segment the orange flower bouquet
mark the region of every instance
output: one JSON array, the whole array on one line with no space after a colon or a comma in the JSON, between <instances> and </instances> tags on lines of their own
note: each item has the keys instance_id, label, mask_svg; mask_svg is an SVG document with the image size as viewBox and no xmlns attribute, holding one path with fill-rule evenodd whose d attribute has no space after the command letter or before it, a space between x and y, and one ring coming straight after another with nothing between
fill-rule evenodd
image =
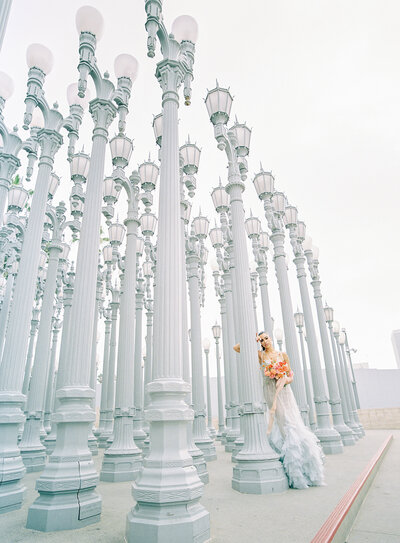
<instances>
[{"instance_id":1,"label":"orange flower bouquet","mask_svg":"<svg viewBox=\"0 0 400 543\"><path fill-rule=\"evenodd\" d=\"M277 380L287 375L289 378L292 374L286 361L272 361L268 364L264 364L264 374L271 379L275 379Z\"/></svg>"}]
</instances>

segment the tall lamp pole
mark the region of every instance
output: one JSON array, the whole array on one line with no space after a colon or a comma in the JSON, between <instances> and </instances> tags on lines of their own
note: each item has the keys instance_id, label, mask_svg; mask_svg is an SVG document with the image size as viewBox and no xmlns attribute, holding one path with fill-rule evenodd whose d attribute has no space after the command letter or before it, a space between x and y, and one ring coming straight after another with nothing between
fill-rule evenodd
<instances>
[{"instance_id":1,"label":"tall lamp pole","mask_svg":"<svg viewBox=\"0 0 400 543\"><path fill-rule=\"evenodd\" d=\"M210 341L208 338L203 338L203 347L206 359L206 368L207 390L207 429L211 437L214 438L216 435L216 431L213 425L212 418L212 406L211 395L210 378L209 363Z\"/></svg>"},{"instance_id":2,"label":"tall lamp pole","mask_svg":"<svg viewBox=\"0 0 400 543\"><path fill-rule=\"evenodd\" d=\"M306 259L303 248L303 243L305 239L306 227L304 222L298 220L298 213L296 207L288 205L285 210L284 221L289 234L294 256L293 262L295 263L303 311L303 318L307 335L307 346L311 370L311 376L314 399L310 393L312 388L306 382L308 375L305 370L306 364L304 355L304 373L307 398L310 409L310 422L312 426L313 408L315 404L317 426L315 432L320 441L322 447L325 454L337 454L343 452L343 447L339 433L332 426L328 401L322 376L322 369L309 293L306 269ZM300 334L302 353L304 349L303 334ZM298 327L299 335L302 328Z\"/></svg>"},{"instance_id":3,"label":"tall lamp pole","mask_svg":"<svg viewBox=\"0 0 400 543\"><path fill-rule=\"evenodd\" d=\"M298 311L294 314L294 318L296 326L297 327L300 341L301 352L303 365L303 371L306 394L307 400L309 407L309 419L310 427L315 433L316 427L316 423L312 395L311 387L309 378L305 352L304 345L303 329L304 325L304 314Z\"/></svg>"},{"instance_id":4,"label":"tall lamp pole","mask_svg":"<svg viewBox=\"0 0 400 543\"><path fill-rule=\"evenodd\" d=\"M215 340L216 353L217 375L217 384L218 406L218 429L217 438L222 440L225 429L224 416L224 408L222 390L222 381L220 365L220 361L219 342L221 335L221 326L216 323L212 328L213 335Z\"/></svg>"},{"instance_id":5,"label":"tall lamp pole","mask_svg":"<svg viewBox=\"0 0 400 543\"><path fill-rule=\"evenodd\" d=\"M205 102L211 122L214 127L214 135L218 143L218 148L226 152L228 163L228 183L225 189L229 195L232 220L233 256L235 264L236 278L235 282L239 325L240 361L238 369L238 378L241 385L242 400L240 425L244 440L243 448L234 456L236 464L233 469L232 487L241 492L261 494L285 490L287 486L287 480L277 456L273 452L268 441L263 397L258 365L255 337L256 332L253 307L246 236L244 224L245 220L242 195L247 169L246 157L249 151L251 131L246 125L235 123L231 129L227 129L227 124L233 99L228 89L218 87L208 92Z\"/></svg>"},{"instance_id":6,"label":"tall lamp pole","mask_svg":"<svg viewBox=\"0 0 400 543\"><path fill-rule=\"evenodd\" d=\"M25 470L17 444L18 426L25 420L21 408L26 398L21 393L23 383L32 307L34 298L46 207L54 158L63 140L59 132L65 122L57 107L50 109L44 95L43 86L46 74L50 72L53 61L51 52L43 46L35 44L28 47L27 58L29 68L27 93L25 101L26 107L24 118L24 128L28 128L32 118L32 113L37 106L44 112L45 126L36 133L41 149L36 185L31 204L31 208L26 229L14 294L5 341L0 373L0 458L7 458L7 462L1 462L0 473L0 512L21 507L24 488L20 482L24 474ZM84 111L81 107L80 115L76 115L73 122L79 126Z\"/></svg>"},{"instance_id":7,"label":"tall lamp pole","mask_svg":"<svg viewBox=\"0 0 400 543\"><path fill-rule=\"evenodd\" d=\"M312 239L306 236L303 246L312 281L311 282L316 306L318 322L325 366L329 395L329 402L331 406L332 419L333 425L340 435L343 445L352 445L354 441L352 429L345 425L339 392L337 379L335 373L325 320L325 315L322 301L321 282L319 272L318 249L312 245Z\"/></svg>"},{"instance_id":8,"label":"tall lamp pole","mask_svg":"<svg viewBox=\"0 0 400 543\"><path fill-rule=\"evenodd\" d=\"M163 540L179 540L187 542L202 542L209 540L209 514L199 503L203 486L188 450L187 425L192 423L194 413L184 401L191 387L184 379L182 323L185 282L183 263L184 255L181 222L181 192L179 170L178 110L179 104L178 90L183 82L186 104L190 103L192 71L197 30L197 23L189 16L177 17L172 26L172 35L167 31L162 18L162 4L157 0L146 0L145 6L147 17L146 21L148 56L155 57L155 45L158 37L163 58L157 65L156 75L162 90L162 132L157 253L154 301L154 339L152 381L146 386L151 399L145 415L149 423L151 448L138 479L133 484L133 495L137 503L128 515L126 537L128 543L151 543Z\"/></svg>"},{"instance_id":9,"label":"tall lamp pole","mask_svg":"<svg viewBox=\"0 0 400 543\"><path fill-rule=\"evenodd\" d=\"M96 41L101 35L103 20L101 14L93 7L85 6L78 10L76 18L77 28L80 36L79 47L80 58L78 67L79 73L78 89L80 97L85 95L89 75L93 80L96 88L96 98L91 101L89 109L94 122L91 157L89 169L76 267L76 275L71 309L68 347L64 361L62 387L56 391L60 404L53 418L57 423L57 438L55 450L36 485L40 495L29 509L27 524L29 528L44 531L78 528L99 521L101 510L101 498L95 491L98 477L88 445L88 426L96 419L92 404L95 393L90 385L91 356L96 298L102 191L106 145L108 141L108 129L117 112L116 102L119 112L119 129L123 128L132 81L126 77L119 77L117 90L107 77L102 77L95 58Z\"/></svg>"},{"instance_id":10,"label":"tall lamp pole","mask_svg":"<svg viewBox=\"0 0 400 543\"><path fill-rule=\"evenodd\" d=\"M253 183L257 193L264 206L265 215L271 232L270 239L273 245L274 253L273 257L279 289L279 293L285 337L285 347L295 374L295 379L291 385L303 419L304 423L308 425L308 409L297 341L296 331L293 316L293 309L286 261L284 220L286 201L285 195L281 192L275 190L275 180L271 172L266 172L262 169L254 176Z\"/></svg>"}]
</instances>

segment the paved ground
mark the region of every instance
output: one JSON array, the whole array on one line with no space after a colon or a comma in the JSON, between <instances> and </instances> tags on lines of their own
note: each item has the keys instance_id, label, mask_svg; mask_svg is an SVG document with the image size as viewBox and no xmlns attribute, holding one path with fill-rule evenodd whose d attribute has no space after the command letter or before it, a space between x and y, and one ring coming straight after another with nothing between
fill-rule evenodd
<instances>
[{"instance_id":1,"label":"paved ground","mask_svg":"<svg viewBox=\"0 0 400 543\"><path fill-rule=\"evenodd\" d=\"M304 490L290 490L283 494L262 496L241 494L231 489L232 465L228 454L218 445L218 460L209 463L210 484L205 487L202 503L210 511L212 543L309 543L323 522L372 457L387 436L393 432L395 439L378 476L380 482L371 491L378 492L372 500L378 519L382 508L388 508L397 514L400 494L398 455L400 439L400 430L370 430L365 437L353 447L346 447L343 455L326 456L326 486ZM78 543L123 543L126 514L133 504L129 483L99 483L98 490L103 498L103 511L100 523L74 531L47 533L36 532L25 528L27 509L37 495L33 485L38 474L28 474L25 479L27 494L22 509L0 516L0 543L65 542L72 539ZM350 543L400 543L397 517L392 517L392 527L387 535L393 539L381 539L382 532L373 532L371 528L378 526L366 508L366 521L360 514L356 522L368 535L361 533ZM397 465L397 483L390 467L393 463ZM102 453L95 460L99 469L101 463ZM385 529L389 524L387 520L382 523ZM384 469L387 461L388 468Z\"/></svg>"},{"instance_id":2,"label":"paved ground","mask_svg":"<svg viewBox=\"0 0 400 543\"><path fill-rule=\"evenodd\" d=\"M394 432L395 438L392 443L368 493L353 525L353 528L348 538L347 543L400 543L400 430Z\"/></svg>"}]
</instances>

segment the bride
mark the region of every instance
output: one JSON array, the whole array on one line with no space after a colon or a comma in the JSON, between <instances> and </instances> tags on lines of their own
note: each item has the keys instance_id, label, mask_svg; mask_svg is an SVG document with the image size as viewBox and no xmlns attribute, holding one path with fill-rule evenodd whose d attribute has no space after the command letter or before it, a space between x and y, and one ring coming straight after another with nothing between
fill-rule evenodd
<instances>
[{"instance_id":1,"label":"bride","mask_svg":"<svg viewBox=\"0 0 400 543\"><path fill-rule=\"evenodd\" d=\"M293 375L287 354L276 351L273 347L271 339L265 332L260 332L256 337L256 341L260 342L261 348L258 352L258 358L260 367L263 372L263 387L265 400L269 409L269 425L268 430L270 443L280 456L291 488L302 489L312 486L324 485L323 454L316 437L304 424L290 385L293 380ZM238 343L234 348L237 353L241 351Z\"/></svg>"}]
</instances>

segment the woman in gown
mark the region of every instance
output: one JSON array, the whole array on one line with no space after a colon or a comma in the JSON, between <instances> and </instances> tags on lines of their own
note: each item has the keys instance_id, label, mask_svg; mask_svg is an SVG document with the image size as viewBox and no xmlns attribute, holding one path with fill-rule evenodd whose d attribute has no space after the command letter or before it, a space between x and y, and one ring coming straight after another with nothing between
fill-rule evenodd
<instances>
[{"instance_id":1,"label":"woman in gown","mask_svg":"<svg viewBox=\"0 0 400 543\"><path fill-rule=\"evenodd\" d=\"M265 332L261 332L255 337L262 347L258 354L260 368L263 373L263 385L264 397L269 409L269 422L268 435L271 446L279 454L291 488L303 489L313 486L319 486L324 484L323 454L316 437L304 424L290 385L294 377L291 370L287 354L276 351L273 347L270 337ZM289 371L279 379L271 378L265 375L265 368L271 364L277 362L286 363ZM238 343L234 348L237 352L241 351Z\"/></svg>"}]
</instances>

